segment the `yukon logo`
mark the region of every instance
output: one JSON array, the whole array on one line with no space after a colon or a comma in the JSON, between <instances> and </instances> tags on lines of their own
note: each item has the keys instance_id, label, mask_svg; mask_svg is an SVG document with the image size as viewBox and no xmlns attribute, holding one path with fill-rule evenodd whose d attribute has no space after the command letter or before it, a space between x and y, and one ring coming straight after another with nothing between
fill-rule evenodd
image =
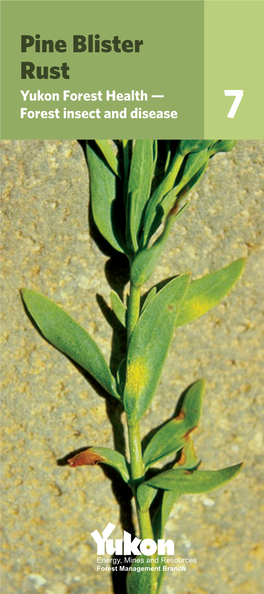
<instances>
[{"instance_id":1,"label":"yukon logo","mask_svg":"<svg viewBox=\"0 0 264 594\"><path fill-rule=\"evenodd\" d=\"M97 555L103 555L106 553L110 555L142 555L150 556L157 552L160 555L174 555L174 542L171 540L158 539L157 543L152 539L146 539L142 540L136 537L132 541L131 534L125 531L123 533L123 539L109 539L110 534L112 533L116 526L109 522L105 529L103 530L102 535L96 530L90 534L97 544Z\"/></svg>"}]
</instances>

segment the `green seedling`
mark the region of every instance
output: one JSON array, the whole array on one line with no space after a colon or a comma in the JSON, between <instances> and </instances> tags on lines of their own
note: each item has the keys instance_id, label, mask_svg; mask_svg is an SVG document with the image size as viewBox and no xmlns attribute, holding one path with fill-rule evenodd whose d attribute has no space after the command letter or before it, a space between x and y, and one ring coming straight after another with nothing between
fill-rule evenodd
<instances>
[{"instance_id":1,"label":"green seedling","mask_svg":"<svg viewBox=\"0 0 264 594\"><path fill-rule=\"evenodd\" d=\"M86 152L89 171L92 216L97 229L110 246L127 257L130 271L130 290L128 300L124 303L114 290L110 294L112 309L127 335L127 347L120 360L117 372L113 374L99 348L86 330L47 297L28 289L22 289L22 297L27 310L44 337L53 345L92 376L120 407L122 405L126 415L129 444L129 460L120 452L103 447L94 447L77 454L68 461L71 467L101 463L112 466L132 489L137 513L140 539L162 540L166 522L174 504L182 494L204 493L222 486L239 472L241 464L218 470L202 470L190 435L198 425L201 413L204 384L202 380L196 382L185 391L177 415L155 431L143 450L141 441L140 421L150 405L161 376L163 366L176 328L193 321L216 305L230 290L241 274L244 264L244 258L193 282L190 273L182 274L151 289L142 300L142 287L150 278L167 241L171 227L185 212L191 190L203 174L210 160L216 153L232 150L234 141L213 140L203 141L196 140L164 141L151 140L119 141L94 140L86 142ZM155 561L162 571L148 572L127 572L127 594L156 594L160 591L163 575L161 559L157 553ZM169 468L160 468L160 462L173 458ZM148 558L143 554L143 565L147 566Z\"/></svg>"}]
</instances>

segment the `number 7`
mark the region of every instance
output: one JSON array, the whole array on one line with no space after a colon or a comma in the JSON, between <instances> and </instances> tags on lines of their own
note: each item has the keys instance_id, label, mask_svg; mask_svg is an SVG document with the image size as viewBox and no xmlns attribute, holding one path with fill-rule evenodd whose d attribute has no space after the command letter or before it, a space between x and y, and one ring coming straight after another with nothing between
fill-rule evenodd
<instances>
[{"instance_id":1,"label":"number 7","mask_svg":"<svg viewBox=\"0 0 264 594\"><path fill-rule=\"evenodd\" d=\"M224 90L225 96L234 96L235 98L233 102L229 112L227 116L229 118L234 118L235 115L239 105L242 99L243 95L243 90Z\"/></svg>"}]
</instances>

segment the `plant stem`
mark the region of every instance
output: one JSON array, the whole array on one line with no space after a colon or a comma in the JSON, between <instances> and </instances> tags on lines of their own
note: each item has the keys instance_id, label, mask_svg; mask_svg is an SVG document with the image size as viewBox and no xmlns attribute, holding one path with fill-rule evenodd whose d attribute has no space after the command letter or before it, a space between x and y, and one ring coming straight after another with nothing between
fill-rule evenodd
<instances>
[{"instance_id":1,"label":"plant stem","mask_svg":"<svg viewBox=\"0 0 264 594\"><path fill-rule=\"evenodd\" d=\"M137 514L140 532L140 536L142 539L153 538L153 533L150 518L149 511L142 512L138 506L136 495L136 490L139 484L144 481L145 475L142 454L139 423L132 424L128 424L129 445L130 453L132 488L134 493L136 504ZM138 320L140 311L140 288L136 287L131 283L130 288L130 295L128 309L128 320L127 329L128 345L135 326Z\"/></svg>"},{"instance_id":2,"label":"plant stem","mask_svg":"<svg viewBox=\"0 0 264 594\"><path fill-rule=\"evenodd\" d=\"M142 457L141 441L140 436L140 430L139 423L131 425L128 424L129 444L130 450L131 476L133 483L133 489L135 497L136 503L138 520L140 531L140 536L142 539L149 538L153 538L153 533L149 513L148 511L142 512L138 507L136 496L136 489L140 483L144 481L145 477L144 468Z\"/></svg>"}]
</instances>

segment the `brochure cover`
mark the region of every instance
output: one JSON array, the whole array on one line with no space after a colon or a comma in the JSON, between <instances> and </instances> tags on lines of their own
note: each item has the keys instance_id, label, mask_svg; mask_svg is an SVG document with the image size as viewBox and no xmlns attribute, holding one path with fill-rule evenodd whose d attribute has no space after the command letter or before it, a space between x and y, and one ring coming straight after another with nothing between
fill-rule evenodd
<instances>
[{"instance_id":1,"label":"brochure cover","mask_svg":"<svg viewBox=\"0 0 264 594\"><path fill-rule=\"evenodd\" d=\"M1 211L1 360L2 528L1 593L15 594L260 594L263 581L263 340L263 217L264 163L263 1L187 0L172 1L1 0Z\"/></svg>"}]
</instances>

